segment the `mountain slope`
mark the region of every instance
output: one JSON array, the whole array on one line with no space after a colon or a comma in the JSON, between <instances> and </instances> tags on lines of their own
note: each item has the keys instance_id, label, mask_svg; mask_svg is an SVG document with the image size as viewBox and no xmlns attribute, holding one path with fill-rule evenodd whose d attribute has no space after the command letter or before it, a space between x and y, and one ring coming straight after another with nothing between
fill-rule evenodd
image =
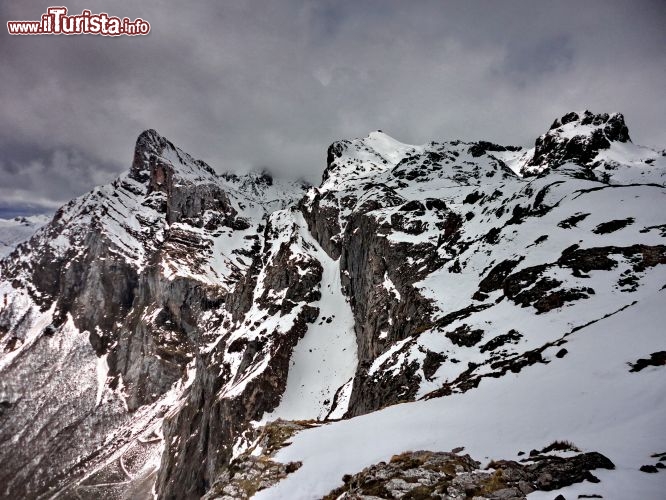
<instances>
[{"instance_id":1,"label":"mountain slope","mask_svg":"<svg viewBox=\"0 0 666 500\"><path fill-rule=\"evenodd\" d=\"M479 142L452 141L411 146L380 132L331 144L320 187L274 180L268 174L219 174L151 130L139 136L130 172L61 208L51 222L0 263L0 286L5 298L0 314L0 444L0 462L11 464L0 474L5 496L96 496L182 498L306 498L377 493L387 498L429 493L506 498L567 486L582 494L634 491L656 499L666 475L638 472L639 466L658 462L662 449L654 442L665 412L665 395L658 382L666 350L659 320L666 286L666 221L660 209L666 193L666 155L632 143L623 116L582 112L562 116L530 149ZM555 439L573 442L558 451L547 448ZM597 487L581 481L602 478ZM403 452L393 463L378 463ZM518 461L532 449L529 463ZM444 454L418 455L420 449Z\"/></svg>"},{"instance_id":2,"label":"mountain slope","mask_svg":"<svg viewBox=\"0 0 666 500\"><path fill-rule=\"evenodd\" d=\"M394 157L374 163L367 151L379 134L359 143L337 143L329 154L329 172L341 171L340 178L327 177L308 206L325 206L327 217L313 221L314 233L324 235L334 255L339 251L355 313L360 362L351 396L350 415L366 413L403 400L422 399L424 403L405 405L305 432L274 459L305 464L292 477L256 498L318 498L342 483L343 476L407 450L449 450L461 445L477 459L521 459L516 454L566 438L586 450L599 450L612 459L620 471L603 475L605 485L575 487L571 493L603 494L605 498L658 498L666 483L638 470L661 451L655 441L666 413L665 394L658 381L661 368L629 371L639 358L663 365L666 347L658 312L666 287L666 252L663 213L654 207L664 201L664 156L645 148L630 149L612 142L594 152L595 163L546 161L538 178L509 175L507 164L539 165L540 157L556 154L546 147L525 153L458 143L394 147ZM344 168L360 161L363 178L349 181ZM589 112L579 122L567 121L571 129L584 128ZM636 162L637 149L650 161ZM513 169L519 172L539 173L523 167ZM617 142L629 141L626 131ZM553 150L563 146L555 140Z\"/></svg>"}]
</instances>

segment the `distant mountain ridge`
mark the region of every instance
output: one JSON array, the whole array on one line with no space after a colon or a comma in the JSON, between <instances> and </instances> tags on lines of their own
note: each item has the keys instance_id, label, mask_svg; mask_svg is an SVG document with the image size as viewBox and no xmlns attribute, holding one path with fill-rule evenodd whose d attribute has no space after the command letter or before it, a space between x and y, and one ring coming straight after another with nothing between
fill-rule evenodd
<instances>
[{"instance_id":1,"label":"distant mountain ridge","mask_svg":"<svg viewBox=\"0 0 666 500\"><path fill-rule=\"evenodd\" d=\"M363 138L332 143L319 187L272 178L269 174L220 174L151 129L139 135L129 172L60 208L50 222L0 261L0 459L0 497L13 498L323 498L498 498L541 498L540 492L561 489L563 494L635 494L642 498L659 498L666 474L639 471L666 461L652 438L659 433L666 411L661 386L666 347L661 327L666 279L666 219L660 207L666 195L666 153L631 143L623 115L582 111L559 117L531 150L482 142L449 141L407 146L378 130Z\"/></svg>"},{"instance_id":2,"label":"distant mountain ridge","mask_svg":"<svg viewBox=\"0 0 666 500\"><path fill-rule=\"evenodd\" d=\"M20 216L9 219L0 219L0 258L7 255L20 243L28 239L41 227L50 221L51 217L48 215L33 215L29 216Z\"/></svg>"}]
</instances>

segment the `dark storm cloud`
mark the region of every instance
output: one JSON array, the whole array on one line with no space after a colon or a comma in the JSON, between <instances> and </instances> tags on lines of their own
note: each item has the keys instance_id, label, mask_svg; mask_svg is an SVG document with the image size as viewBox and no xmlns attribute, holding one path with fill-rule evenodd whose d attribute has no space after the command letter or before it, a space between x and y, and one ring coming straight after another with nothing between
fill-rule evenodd
<instances>
[{"instance_id":1,"label":"dark storm cloud","mask_svg":"<svg viewBox=\"0 0 666 500\"><path fill-rule=\"evenodd\" d=\"M0 212L13 210L32 213L53 211L63 202L78 194L88 191L91 187L108 182L114 178L122 167L115 163L102 161L75 148L55 147L42 148L40 144L23 143L19 144L4 144L3 149L3 159L0 159L0 178L7 181L0 184Z\"/></svg>"},{"instance_id":2,"label":"dark storm cloud","mask_svg":"<svg viewBox=\"0 0 666 500\"><path fill-rule=\"evenodd\" d=\"M74 0L65 3L72 13L86 9L150 21L153 31L146 37L43 36L11 38L3 29L7 19L38 19L52 1L3 0L0 8L3 30L0 36L0 205L55 206L128 168L136 136L145 128L155 128L185 149L221 170L269 167L275 172L319 181L327 145L338 138L362 136L378 128L406 142L422 143L432 139L485 139L527 145L558 116L572 109L625 112L634 141L650 145L666 146L664 83L666 76L665 33L666 11L662 2L405 1L204 1L194 2Z\"/></svg>"},{"instance_id":3,"label":"dark storm cloud","mask_svg":"<svg viewBox=\"0 0 666 500\"><path fill-rule=\"evenodd\" d=\"M514 51L510 46L507 55L502 65L503 72L512 74L524 85L528 85L533 78L562 71L567 71L574 62L575 51L571 37L559 35L538 40L535 44L527 46L517 43Z\"/></svg>"}]
</instances>

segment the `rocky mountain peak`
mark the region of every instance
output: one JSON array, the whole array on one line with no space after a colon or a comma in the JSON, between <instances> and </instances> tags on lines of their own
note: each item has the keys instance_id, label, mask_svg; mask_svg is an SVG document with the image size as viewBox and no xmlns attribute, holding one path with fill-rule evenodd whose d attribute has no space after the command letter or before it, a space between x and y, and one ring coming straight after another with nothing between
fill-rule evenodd
<instances>
[{"instance_id":1,"label":"rocky mountain peak","mask_svg":"<svg viewBox=\"0 0 666 500\"><path fill-rule=\"evenodd\" d=\"M157 170L163 169L166 164L178 177L200 179L217 176L214 170L204 162L196 159L183 151L166 138L153 129L147 129L139 135L136 142L133 161L129 176L138 182L145 183L151 180L160 175Z\"/></svg>"},{"instance_id":2,"label":"rocky mountain peak","mask_svg":"<svg viewBox=\"0 0 666 500\"><path fill-rule=\"evenodd\" d=\"M402 143L380 130L372 131L367 137L350 140L336 141L329 146L327 154L327 166L323 174L321 189L325 190L338 188L342 185L364 178L368 178L395 167L407 154L422 150L423 146L416 146Z\"/></svg>"},{"instance_id":3,"label":"rocky mountain peak","mask_svg":"<svg viewBox=\"0 0 666 500\"><path fill-rule=\"evenodd\" d=\"M145 182L149 179L150 169L149 165L151 156L159 156L167 145L169 145L169 141L152 128L144 131L138 136L135 147L133 160L130 172L130 177L140 182Z\"/></svg>"},{"instance_id":4,"label":"rocky mountain peak","mask_svg":"<svg viewBox=\"0 0 666 500\"><path fill-rule=\"evenodd\" d=\"M563 127L570 124L571 128L583 127L589 125L596 127L603 127L608 139L613 141L626 142L630 140L624 118L623 114L619 113L608 114L608 113L595 114L588 110L578 112L570 112L555 120L549 130L559 129L563 132Z\"/></svg>"},{"instance_id":5,"label":"rocky mountain peak","mask_svg":"<svg viewBox=\"0 0 666 500\"><path fill-rule=\"evenodd\" d=\"M555 120L548 131L536 139L534 153L522 172L526 174L535 174L547 168L555 168L564 163L571 162L589 166L600 151L610 148L612 142L626 143L631 141L622 113L607 113L595 114L588 110L580 112L570 112Z\"/></svg>"}]
</instances>

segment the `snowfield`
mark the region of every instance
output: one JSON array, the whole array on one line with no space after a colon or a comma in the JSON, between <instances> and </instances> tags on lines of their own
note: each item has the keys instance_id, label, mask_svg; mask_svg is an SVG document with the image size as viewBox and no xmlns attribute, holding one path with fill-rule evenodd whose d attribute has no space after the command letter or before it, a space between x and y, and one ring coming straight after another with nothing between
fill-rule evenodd
<instances>
[{"instance_id":1,"label":"snowfield","mask_svg":"<svg viewBox=\"0 0 666 500\"><path fill-rule=\"evenodd\" d=\"M303 239L314 249L313 253L323 266L323 275L320 285L322 296L321 300L312 304L320 309L319 318L315 324L309 327L304 337L299 341L292 354L286 389L282 396L280 405L271 413L263 417L262 421L266 422L280 418L288 420L338 418L344 415L347 410L346 401L341 399L336 407L332 408L337 391L353 380L357 365L356 338L354 332L354 319L348 302L341 291L339 262L330 258L310 235L302 216L299 214L295 217Z\"/></svg>"},{"instance_id":2,"label":"snowfield","mask_svg":"<svg viewBox=\"0 0 666 500\"><path fill-rule=\"evenodd\" d=\"M640 466L654 462L653 454L666 450L663 426L666 421L666 388L661 367L653 367L631 374L627 363L644 357L655 349L666 349L663 325L666 321L665 294L664 290L619 313L611 320L602 320L574 333L566 345L569 353L560 360L553 356L549 364L532 366L515 375L508 375L498 379L484 379L476 390L442 398L399 405L366 415L301 432L276 457L282 462L303 461L303 466L278 485L254 495L256 500L281 499L303 500L319 498L341 484L343 476L407 450L445 451L461 446L474 458L486 463L493 459L519 459L518 452L540 449L556 440L569 440L584 451L598 451L612 460L617 470L594 472L602 481L597 484L586 482L553 492L534 492L529 499L551 499L560 494L574 499L579 494L600 494L606 499L660 499L666 489L666 474L646 474L638 470ZM666 275L661 273L653 280L666 284Z\"/></svg>"}]
</instances>

